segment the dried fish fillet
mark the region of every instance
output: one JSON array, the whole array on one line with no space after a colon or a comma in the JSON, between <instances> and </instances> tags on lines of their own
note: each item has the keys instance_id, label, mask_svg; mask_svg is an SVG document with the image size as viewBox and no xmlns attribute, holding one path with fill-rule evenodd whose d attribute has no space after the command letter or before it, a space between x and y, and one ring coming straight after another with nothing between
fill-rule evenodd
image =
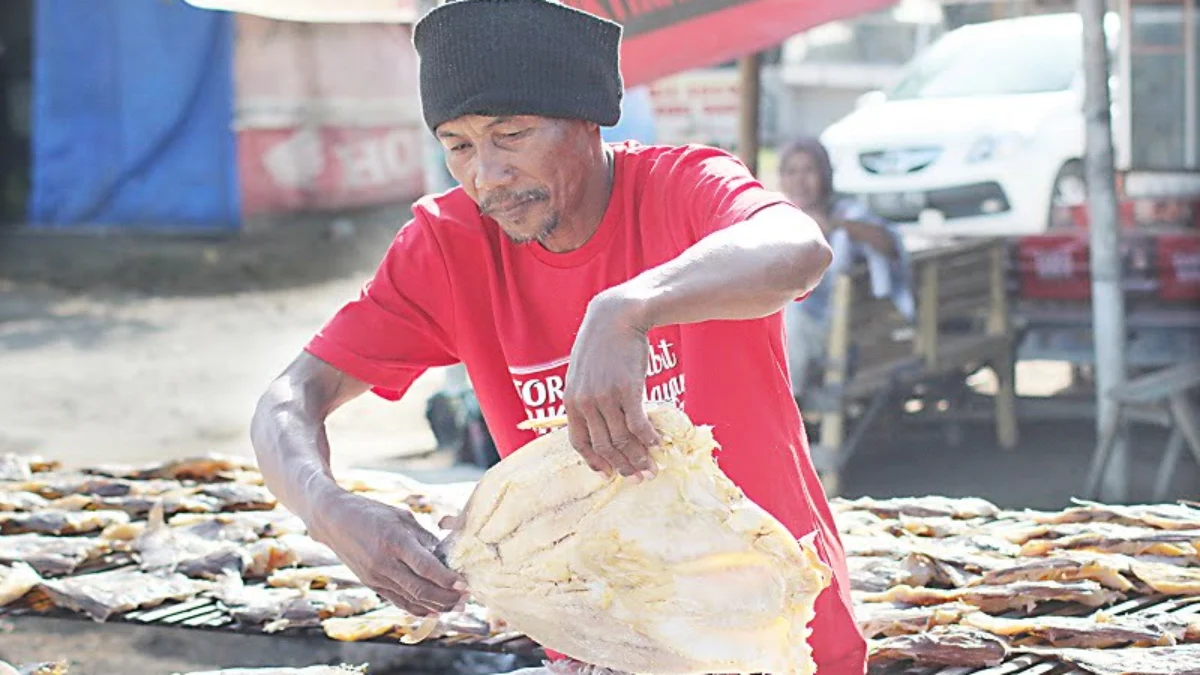
<instances>
[{"instance_id":1,"label":"dried fish fillet","mask_svg":"<svg viewBox=\"0 0 1200 675\"><path fill-rule=\"evenodd\" d=\"M888 531L898 534L911 534L919 537L938 538L979 534L982 526L981 519L969 519L965 520L947 516L925 517L911 517L901 513L895 521L884 521L889 523Z\"/></svg>"},{"instance_id":2,"label":"dried fish fillet","mask_svg":"<svg viewBox=\"0 0 1200 675\"><path fill-rule=\"evenodd\" d=\"M132 548L138 555L140 568L145 571L164 572L178 572L189 577L217 579L230 574L240 575L251 562L250 556L244 548L234 542L206 539L177 528L168 527L164 522L161 506L156 506L151 513L146 529L133 541Z\"/></svg>"},{"instance_id":3,"label":"dried fish fillet","mask_svg":"<svg viewBox=\"0 0 1200 675\"><path fill-rule=\"evenodd\" d=\"M885 499L876 499L865 497L853 500L835 499L830 502L835 512L844 512L850 510L865 510L885 518L897 518L902 515L912 517L928 518L933 517L946 517L960 519L985 518L993 518L1000 514L1001 510L989 501L974 497L954 498L934 495L921 497L901 497Z\"/></svg>"},{"instance_id":4,"label":"dried fish fillet","mask_svg":"<svg viewBox=\"0 0 1200 675\"><path fill-rule=\"evenodd\" d=\"M158 480L138 481L98 476L76 471L54 471L42 473L36 473L26 480L3 483L3 489L32 492L48 499L57 499L73 495L90 495L106 497L119 497L131 495L155 495L175 491L183 488L182 484L173 480Z\"/></svg>"},{"instance_id":5,"label":"dried fish fillet","mask_svg":"<svg viewBox=\"0 0 1200 675\"><path fill-rule=\"evenodd\" d=\"M556 429L521 447L485 473L460 518L462 526L446 539L447 564L463 574L474 597L516 629L550 649L599 666L633 672L771 672L802 675L815 669L808 640L815 598L830 582L831 572L815 553L813 531L798 541L780 523L748 499L719 469L712 455L717 446L710 427L695 425L674 405L650 405L646 412L665 442L652 452L659 471L654 479L637 483L591 470L571 445L565 428Z\"/></svg>"},{"instance_id":6,"label":"dried fish fillet","mask_svg":"<svg viewBox=\"0 0 1200 675\"><path fill-rule=\"evenodd\" d=\"M1200 595L1200 568L1192 567L1182 567L1175 565L1158 562L1152 562L1134 559L1130 563L1130 570L1134 576L1146 584L1156 592L1172 596L1195 595Z\"/></svg>"},{"instance_id":7,"label":"dried fish fillet","mask_svg":"<svg viewBox=\"0 0 1200 675\"><path fill-rule=\"evenodd\" d=\"M15 490L0 490L0 512L27 511L33 511L47 507L50 503L44 498L31 492Z\"/></svg>"},{"instance_id":8,"label":"dried fish fillet","mask_svg":"<svg viewBox=\"0 0 1200 675\"><path fill-rule=\"evenodd\" d=\"M1046 656L1074 665L1096 675L1200 675L1200 645L1189 644L1163 647L1108 649L1098 650L1067 648L1044 648L1034 647L1014 648L1014 652L1028 653Z\"/></svg>"},{"instance_id":9,"label":"dried fish fillet","mask_svg":"<svg viewBox=\"0 0 1200 675\"><path fill-rule=\"evenodd\" d=\"M1062 581L1093 580L1108 588L1120 591L1130 591L1134 586L1123 574L1130 572L1132 559L1120 556L1077 551L1065 551L1049 556L1021 559L1007 567L997 568L985 572L977 583L988 585L1001 585L1025 581Z\"/></svg>"},{"instance_id":10,"label":"dried fish fillet","mask_svg":"<svg viewBox=\"0 0 1200 675\"><path fill-rule=\"evenodd\" d=\"M168 516L178 513L214 513L221 510L222 504L216 499L195 493L193 489L182 488L175 491L154 495L128 495L116 497L109 497L93 495L74 494L54 500L48 504L50 508L75 511L92 510L116 510L123 511L135 518L144 518L156 505L161 505Z\"/></svg>"},{"instance_id":11,"label":"dried fish fillet","mask_svg":"<svg viewBox=\"0 0 1200 675\"><path fill-rule=\"evenodd\" d=\"M467 634L481 636L490 636L499 633L502 625L487 619L483 610L476 605L468 604L466 611L444 613L436 617L419 618L391 604L372 612L353 617L328 619L322 622L322 627L327 637L340 641L352 642L386 637L396 639L405 644L416 644L430 638L456 634Z\"/></svg>"},{"instance_id":12,"label":"dried fish fillet","mask_svg":"<svg viewBox=\"0 0 1200 675\"><path fill-rule=\"evenodd\" d=\"M1167 615L1134 616L1110 616L1102 614L1092 617L1045 616L1015 619L996 617L979 611L964 617L961 624L1011 639L1012 644L1040 644L1058 647L1074 647L1098 649L1125 646L1165 646L1196 640L1200 635L1200 619L1190 622L1184 618Z\"/></svg>"},{"instance_id":13,"label":"dried fish fillet","mask_svg":"<svg viewBox=\"0 0 1200 675\"><path fill-rule=\"evenodd\" d=\"M1141 526L1171 530L1200 530L1200 509L1184 504L1109 505L1078 499L1072 499L1076 506L1057 512L1033 514L1027 518L1033 522L1050 524L1059 523L1080 523L1109 522L1132 526Z\"/></svg>"},{"instance_id":14,"label":"dried fish fillet","mask_svg":"<svg viewBox=\"0 0 1200 675\"><path fill-rule=\"evenodd\" d=\"M250 564L245 571L246 577L266 577L277 570L289 567L327 567L341 565L340 561L334 552L326 546L303 534L288 534L277 538L265 538L249 545L248 552L251 558Z\"/></svg>"},{"instance_id":15,"label":"dried fish fillet","mask_svg":"<svg viewBox=\"0 0 1200 675\"><path fill-rule=\"evenodd\" d=\"M0 563L25 562L43 575L52 576L70 574L81 564L102 557L111 551L110 543L98 537L59 537L36 534L22 534L0 537Z\"/></svg>"},{"instance_id":16,"label":"dried fish fillet","mask_svg":"<svg viewBox=\"0 0 1200 675\"><path fill-rule=\"evenodd\" d=\"M1133 555L1147 555L1195 558L1200 554L1200 530L1157 530L1106 524L1092 524L1087 527L1092 530L1053 539L1037 539L1026 542L1022 547L1022 555L1031 556L1045 555L1051 551L1073 549Z\"/></svg>"},{"instance_id":17,"label":"dried fish fillet","mask_svg":"<svg viewBox=\"0 0 1200 675\"><path fill-rule=\"evenodd\" d=\"M67 661L58 661L56 662L46 662L22 665L18 675L68 675L69 671L69 667Z\"/></svg>"},{"instance_id":18,"label":"dried fish fillet","mask_svg":"<svg viewBox=\"0 0 1200 675\"><path fill-rule=\"evenodd\" d=\"M229 482L227 483L216 483L203 486L199 489L199 493L214 500L217 505L217 510L229 512L234 511L268 511L277 507L277 500L269 490L260 486Z\"/></svg>"},{"instance_id":19,"label":"dried fish fillet","mask_svg":"<svg viewBox=\"0 0 1200 675\"><path fill-rule=\"evenodd\" d=\"M61 535L83 534L100 531L112 525L129 522L129 515L121 511L99 511L77 512L58 510L44 510L32 512L12 512L0 513L0 533L7 534L35 533Z\"/></svg>"},{"instance_id":20,"label":"dried fish fillet","mask_svg":"<svg viewBox=\"0 0 1200 675\"><path fill-rule=\"evenodd\" d=\"M844 536L855 535L869 537L878 536L889 532L894 523L890 520L881 518L870 511L848 510L835 513L835 520L838 531Z\"/></svg>"},{"instance_id":21,"label":"dried fish fillet","mask_svg":"<svg viewBox=\"0 0 1200 675\"><path fill-rule=\"evenodd\" d=\"M229 611L231 616L240 624L264 627L269 633L289 627L316 627L325 619L359 615L376 609L382 605L382 600L370 589L361 587L333 590L307 590L242 585L240 579L231 578L222 580L210 594L217 598Z\"/></svg>"},{"instance_id":22,"label":"dried fish fillet","mask_svg":"<svg viewBox=\"0 0 1200 675\"><path fill-rule=\"evenodd\" d=\"M59 467L59 463L54 461L48 461L37 455L22 455L14 453L2 453L0 457L0 481L19 481L28 480L35 473L51 471Z\"/></svg>"},{"instance_id":23,"label":"dried fish fillet","mask_svg":"<svg viewBox=\"0 0 1200 675\"><path fill-rule=\"evenodd\" d=\"M890 661L913 661L923 664L970 667L986 667L999 665L1007 657L1008 647L1004 641L988 632L957 626L938 626L926 632L888 637L878 640L872 640L869 645L869 660L872 665Z\"/></svg>"},{"instance_id":24,"label":"dried fish fillet","mask_svg":"<svg viewBox=\"0 0 1200 675\"><path fill-rule=\"evenodd\" d=\"M887 535L843 535L842 538L845 555L852 557L886 557L901 559L911 553L916 543L915 539L905 539Z\"/></svg>"},{"instance_id":25,"label":"dried fish fillet","mask_svg":"<svg viewBox=\"0 0 1200 675\"><path fill-rule=\"evenodd\" d=\"M188 600L209 587L208 583L191 579L181 574L156 574L133 569L119 569L42 582L41 587L55 605L86 614L98 622L103 622L113 615L141 608L153 607L169 600Z\"/></svg>"},{"instance_id":26,"label":"dried fish fillet","mask_svg":"<svg viewBox=\"0 0 1200 675\"><path fill-rule=\"evenodd\" d=\"M860 629L866 638L886 637L923 632L940 625L954 625L959 623L964 616L980 611L976 607L963 603L952 603L924 606L913 606L885 603L865 603L855 607L855 616Z\"/></svg>"},{"instance_id":27,"label":"dried fish fillet","mask_svg":"<svg viewBox=\"0 0 1200 675\"><path fill-rule=\"evenodd\" d=\"M20 561L8 567L0 565L0 607L18 601L42 582L40 575L30 566Z\"/></svg>"},{"instance_id":28,"label":"dried fish fillet","mask_svg":"<svg viewBox=\"0 0 1200 675\"><path fill-rule=\"evenodd\" d=\"M975 586L953 589L916 588L907 586L898 586L880 593L858 594L861 602L886 602L919 605L930 605L958 601L973 605L989 613L997 614L1010 610L1030 610L1041 603L1051 601L1074 602L1090 607L1100 607L1124 598L1122 594L1102 587L1094 581L1061 582L1054 581L1020 582L998 586Z\"/></svg>"},{"instance_id":29,"label":"dried fish fillet","mask_svg":"<svg viewBox=\"0 0 1200 675\"><path fill-rule=\"evenodd\" d=\"M917 563L914 558L899 559L876 557L852 557L847 559L851 588L858 591L879 592L898 585L923 586L930 582L933 575L931 570Z\"/></svg>"},{"instance_id":30,"label":"dried fish fillet","mask_svg":"<svg viewBox=\"0 0 1200 675\"><path fill-rule=\"evenodd\" d=\"M249 471L257 472L257 467L246 459L221 454L212 453L204 455L181 458L141 466L119 465L103 465L92 467L88 470L93 474L118 478L142 480L151 479L189 480L207 482L226 480L226 475L232 472Z\"/></svg>"},{"instance_id":31,"label":"dried fish fillet","mask_svg":"<svg viewBox=\"0 0 1200 675\"><path fill-rule=\"evenodd\" d=\"M267 584L272 587L305 588L319 589L333 586L340 587L363 585L356 575L347 567L343 565L306 568L296 568L277 570L268 577Z\"/></svg>"},{"instance_id":32,"label":"dried fish fillet","mask_svg":"<svg viewBox=\"0 0 1200 675\"><path fill-rule=\"evenodd\" d=\"M207 514L178 514L168 519L168 525L182 529L201 537L234 541L251 542L263 537L273 537L288 534L306 534L306 528L302 520L287 510L278 508L270 511L245 511L229 513Z\"/></svg>"}]
</instances>

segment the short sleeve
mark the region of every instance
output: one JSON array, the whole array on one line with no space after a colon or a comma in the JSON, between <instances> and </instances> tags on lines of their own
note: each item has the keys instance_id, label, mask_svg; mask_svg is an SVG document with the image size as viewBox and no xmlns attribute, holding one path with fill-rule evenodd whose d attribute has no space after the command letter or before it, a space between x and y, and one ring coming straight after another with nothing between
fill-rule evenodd
<instances>
[{"instance_id":1,"label":"short sleeve","mask_svg":"<svg viewBox=\"0 0 1200 675\"><path fill-rule=\"evenodd\" d=\"M416 217L401 228L373 275L356 298L343 305L306 345L305 350L348 374L373 386L382 397L395 399L402 395L417 377L430 368L451 365L456 362L452 289L445 259L431 225L418 210Z\"/></svg>"},{"instance_id":2,"label":"short sleeve","mask_svg":"<svg viewBox=\"0 0 1200 675\"><path fill-rule=\"evenodd\" d=\"M766 189L762 184L738 158L727 152L716 148L692 145L683 147L679 153L674 155L664 175L669 187L666 191L672 197L668 202L683 207L693 241L745 220L766 207L788 203L783 195Z\"/></svg>"}]
</instances>

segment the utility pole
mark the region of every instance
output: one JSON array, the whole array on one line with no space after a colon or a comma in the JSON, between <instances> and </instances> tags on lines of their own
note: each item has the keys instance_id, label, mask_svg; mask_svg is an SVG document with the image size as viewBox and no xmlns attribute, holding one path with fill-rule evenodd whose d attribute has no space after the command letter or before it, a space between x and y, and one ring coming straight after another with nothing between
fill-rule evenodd
<instances>
[{"instance_id":1,"label":"utility pole","mask_svg":"<svg viewBox=\"0 0 1200 675\"><path fill-rule=\"evenodd\" d=\"M1116 433L1116 441L1101 481L1101 498L1109 503L1126 501L1128 493L1128 454L1127 435L1118 420L1116 407L1108 399L1105 393L1124 382L1126 377L1126 330L1114 164L1109 83L1110 71L1104 21L1106 6L1105 0L1078 0L1078 10L1082 21L1085 77L1085 97L1086 143L1085 164L1090 235L1090 267L1092 288L1093 334L1096 375L1097 427L1098 439Z\"/></svg>"},{"instance_id":2,"label":"utility pole","mask_svg":"<svg viewBox=\"0 0 1200 675\"><path fill-rule=\"evenodd\" d=\"M758 171L760 108L761 58L759 53L753 53L741 58L739 62L740 86L739 148L738 154L752 173L757 175Z\"/></svg>"}]
</instances>

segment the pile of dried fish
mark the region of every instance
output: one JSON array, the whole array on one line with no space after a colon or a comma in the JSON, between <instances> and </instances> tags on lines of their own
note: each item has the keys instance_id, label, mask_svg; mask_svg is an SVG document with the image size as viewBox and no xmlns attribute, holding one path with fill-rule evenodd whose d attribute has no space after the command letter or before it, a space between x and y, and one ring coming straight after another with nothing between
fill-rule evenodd
<instances>
[{"instance_id":1,"label":"pile of dried fish","mask_svg":"<svg viewBox=\"0 0 1200 675\"><path fill-rule=\"evenodd\" d=\"M298 628L319 628L335 640L361 640L388 635L409 643L449 634L496 635L504 628L475 603L468 603L465 610L432 621L419 619L388 604L359 581L329 548L309 537L301 520L277 504L254 465L236 458L211 455L185 458L143 466L100 466L70 469L41 458L10 454L0 456L0 607L15 604L42 609L59 608L102 622L167 603L209 598L215 601L239 627L272 632ZM348 489L408 511L434 531L442 517L458 513L459 504L434 494L431 488L398 475L358 472L338 479Z\"/></svg>"},{"instance_id":2,"label":"pile of dried fish","mask_svg":"<svg viewBox=\"0 0 1200 675\"><path fill-rule=\"evenodd\" d=\"M871 643L872 668L901 661L926 666L988 667L1022 653L1051 657L1094 673L1185 673L1200 648L1200 613L1152 611L1121 614L1108 610L1137 598L1174 598L1173 609L1195 600L1200 611L1200 509L1186 503L1116 506L1080 501L1060 512L1006 511L978 498L833 499L835 516L843 533L857 615L862 630Z\"/></svg>"}]
</instances>

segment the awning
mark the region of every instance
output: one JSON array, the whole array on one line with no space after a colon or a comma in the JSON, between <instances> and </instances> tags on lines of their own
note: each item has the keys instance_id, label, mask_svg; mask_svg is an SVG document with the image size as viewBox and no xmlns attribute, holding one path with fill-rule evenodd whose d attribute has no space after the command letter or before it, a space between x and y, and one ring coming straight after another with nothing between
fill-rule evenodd
<instances>
[{"instance_id":1,"label":"awning","mask_svg":"<svg viewBox=\"0 0 1200 675\"><path fill-rule=\"evenodd\" d=\"M776 46L792 36L815 26L880 10L896 4L896 0L562 0L566 4L617 21L625 27L622 56L623 74L627 86L637 86L679 72L718 64Z\"/></svg>"}]
</instances>

